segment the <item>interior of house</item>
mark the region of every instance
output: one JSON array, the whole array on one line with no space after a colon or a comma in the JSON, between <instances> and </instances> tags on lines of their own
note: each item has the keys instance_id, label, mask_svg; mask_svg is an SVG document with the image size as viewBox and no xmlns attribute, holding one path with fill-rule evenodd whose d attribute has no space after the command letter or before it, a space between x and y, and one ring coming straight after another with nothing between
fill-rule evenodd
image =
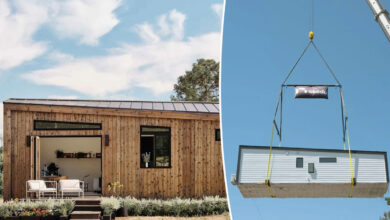
<instances>
[{"instance_id":1,"label":"interior of house","mask_svg":"<svg viewBox=\"0 0 390 220\"><path fill-rule=\"evenodd\" d=\"M101 162L101 137L41 137L40 148L40 161L41 179L48 181L57 181L63 179L77 179L84 182L84 192L89 195L100 194L101 190L102 165Z\"/></svg>"}]
</instances>

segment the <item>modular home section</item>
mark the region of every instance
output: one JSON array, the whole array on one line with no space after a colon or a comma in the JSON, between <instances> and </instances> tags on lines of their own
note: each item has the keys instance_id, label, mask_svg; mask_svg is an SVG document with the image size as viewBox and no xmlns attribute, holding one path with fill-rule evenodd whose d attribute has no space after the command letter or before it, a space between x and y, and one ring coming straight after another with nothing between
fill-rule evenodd
<instances>
[{"instance_id":1,"label":"modular home section","mask_svg":"<svg viewBox=\"0 0 390 220\"><path fill-rule=\"evenodd\" d=\"M202 102L161 102L139 101L81 100L29 99L9 99L4 102L4 199L24 198L26 181L32 179L44 179L75 178L86 182L85 192L109 195L108 186L116 181L123 184L121 195L142 198L173 198L177 197L194 198L219 195L225 197L225 188L220 136L219 107L218 103Z\"/></svg>"},{"instance_id":2,"label":"modular home section","mask_svg":"<svg viewBox=\"0 0 390 220\"><path fill-rule=\"evenodd\" d=\"M351 165L350 163L348 151L341 150L273 147L271 156L269 177L271 189L274 193L276 197L348 197L351 189L351 167L356 183L353 187L352 197L383 197L388 187L387 152L367 151L351 151ZM245 146L240 146L237 170L237 174L232 181L237 184L244 197L270 197L270 192L265 182L267 175L267 171L269 156L269 147Z\"/></svg>"}]
</instances>

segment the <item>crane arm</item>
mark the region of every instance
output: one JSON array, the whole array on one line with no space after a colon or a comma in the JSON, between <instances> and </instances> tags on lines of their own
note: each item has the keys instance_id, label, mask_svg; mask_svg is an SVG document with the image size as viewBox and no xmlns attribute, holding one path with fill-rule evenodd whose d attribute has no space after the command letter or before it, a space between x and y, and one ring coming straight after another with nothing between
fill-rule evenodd
<instances>
[{"instance_id":1,"label":"crane arm","mask_svg":"<svg viewBox=\"0 0 390 220\"><path fill-rule=\"evenodd\" d=\"M369 5L374 15L374 19L379 23L382 29L389 41L390 41L390 21L389 14L386 9L383 8L379 1L380 0L366 0L366 1Z\"/></svg>"}]
</instances>

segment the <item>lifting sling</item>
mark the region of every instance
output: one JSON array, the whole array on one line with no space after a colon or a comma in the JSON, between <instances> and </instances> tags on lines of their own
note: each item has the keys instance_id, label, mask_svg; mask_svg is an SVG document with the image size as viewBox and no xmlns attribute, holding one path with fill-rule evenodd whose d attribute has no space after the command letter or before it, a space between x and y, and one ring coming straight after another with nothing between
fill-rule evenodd
<instances>
[{"instance_id":1,"label":"lifting sling","mask_svg":"<svg viewBox=\"0 0 390 220\"><path fill-rule=\"evenodd\" d=\"M348 152L351 177L351 185L349 193L349 197L353 197L353 189L356 182L354 176L354 172L352 162L350 142L349 135L347 128L347 123L348 119L345 106L344 99L342 91L342 86L340 82L313 41L314 33L310 31L309 36L309 42L305 47L303 51L287 75L282 84L274 115L272 128L270 148L269 150L268 161L265 183L268 189L269 193L271 197L276 197L271 188L270 176L270 172L273 142L274 134L275 129L279 139L279 146L281 146L282 138L282 125L283 89L290 87L295 87L296 91L296 99L297 97L297 87L305 87L309 88L308 95L309 97L301 97L304 98L324 98L324 90L318 89L321 87L326 88L326 99L327 97L327 87L333 87L338 88L340 94L341 108L341 112L343 140L344 149L346 152L346 138L347 140ZM289 84L285 84L293 72L295 68L302 58L306 52L310 45L312 45L331 74L336 83L332 85L309 85ZM276 121L278 110L280 114L279 117L279 127ZM319 90L322 94L316 94ZM314 90L311 88L315 88Z\"/></svg>"}]
</instances>

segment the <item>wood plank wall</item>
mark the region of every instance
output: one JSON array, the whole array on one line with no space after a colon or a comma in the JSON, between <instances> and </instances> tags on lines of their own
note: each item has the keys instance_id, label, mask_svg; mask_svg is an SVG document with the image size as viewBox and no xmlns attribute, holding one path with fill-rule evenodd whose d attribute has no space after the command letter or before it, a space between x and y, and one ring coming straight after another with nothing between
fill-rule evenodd
<instances>
[{"instance_id":1,"label":"wood plank wall","mask_svg":"<svg viewBox=\"0 0 390 220\"><path fill-rule=\"evenodd\" d=\"M129 116L84 114L14 110L10 111L5 104L4 113L4 142L5 146L4 153L4 199L25 197L25 182L29 179L31 154L26 142L26 136L36 136L101 135L103 142L104 135L110 135L110 146L102 146L102 176L103 194L107 194L106 187L109 182L119 181L124 185L123 189L125 195L143 198L201 197L207 195L214 195L225 196L225 188L221 148L221 143L215 140L215 129L219 128L219 120L201 120L187 119L131 117ZM171 168L140 169L140 125L163 126L171 127ZM102 130L38 131L33 130L33 120L44 120L78 122L102 123Z\"/></svg>"}]
</instances>

